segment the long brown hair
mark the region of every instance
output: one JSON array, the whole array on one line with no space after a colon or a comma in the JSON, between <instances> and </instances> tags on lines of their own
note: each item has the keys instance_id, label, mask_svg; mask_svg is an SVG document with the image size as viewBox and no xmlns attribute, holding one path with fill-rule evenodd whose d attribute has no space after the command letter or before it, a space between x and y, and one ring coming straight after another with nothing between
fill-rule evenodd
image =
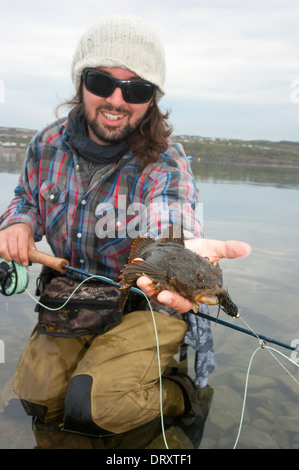
<instances>
[{"instance_id":1,"label":"long brown hair","mask_svg":"<svg viewBox=\"0 0 299 470\"><path fill-rule=\"evenodd\" d=\"M142 121L127 140L127 149L140 157L142 164L142 166L156 161L161 153L165 152L169 145L169 138L172 132L172 126L168 123L169 113L167 110L163 115L154 98L153 101ZM62 103L56 108L56 113L58 117L59 108L66 107L79 111L83 109L83 102L82 83L76 95L72 99Z\"/></svg>"}]
</instances>

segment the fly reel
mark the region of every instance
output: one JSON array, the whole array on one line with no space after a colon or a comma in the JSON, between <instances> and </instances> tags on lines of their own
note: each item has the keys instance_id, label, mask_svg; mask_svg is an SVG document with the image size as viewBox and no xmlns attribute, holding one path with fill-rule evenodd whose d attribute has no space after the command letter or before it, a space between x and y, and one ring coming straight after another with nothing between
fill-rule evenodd
<instances>
[{"instance_id":1,"label":"fly reel","mask_svg":"<svg viewBox=\"0 0 299 470\"><path fill-rule=\"evenodd\" d=\"M13 261L9 262L6 261L2 258L0 258L0 292L5 296L10 296L16 293L20 293L24 292L28 285L28 273L27 268Z\"/></svg>"}]
</instances>

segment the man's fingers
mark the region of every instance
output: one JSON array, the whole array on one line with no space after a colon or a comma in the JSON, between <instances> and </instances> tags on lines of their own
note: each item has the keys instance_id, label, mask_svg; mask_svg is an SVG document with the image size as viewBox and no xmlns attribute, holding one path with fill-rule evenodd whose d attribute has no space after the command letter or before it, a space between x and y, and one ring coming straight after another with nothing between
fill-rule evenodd
<instances>
[{"instance_id":1,"label":"man's fingers","mask_svg":"<svg viewBox=\"0 0 299 470\"><path fill-rule=\"evenodd\" d=\"M192 309L192 302L176 293L168 291L163 291L158 294L157 299L159 302L181 313L185 313Z\"/></svg>"},{"instance_id":2,"label":"man's fingers","mask_svg":"<svg viewBox=\"0 0 299 470\"><path fill-rule=\"evenodd\" d=\"M29 248L35 249L34 239L31 228L25 224L16 224L1 230L0 235L0 248L2 257L7 261L11 261L13 260L20 264L27 266L29 265L28 254Z\"/></svg>"},{"instance_id":3,"label":"man's fingers","mask_svg":"<svg viewBox=\"0 0 299 470\"><path fill-rule=\"evenodd\" d=\"M28 266L29 262L28 257L28 240L27 242L23 239L19 237L18 242L19 243L18 247L18 263L25 266Z\"/></svg>"},{"instance_id":4,"label":"man's fingers","mask_svg":"<svg viewBox=\"0 0 299 470\"><path fill-rule=\"evenodd\" d=\"M168 306L181 313L185 313L189 311L192 307L192 302L178 294L167 290L162 291L157 295L153 293L151 285L151 280L145 276L141 276L137 281L137 286L145 292L149 299L164 305Z\"/></svg>"},{"instance_id":5,"label":"man's fingers","mask_svg":"<svg viewBox=\"0 0 299 470\"><path fill-rule=\"evenodd\" d=\"M193 239L185 241L185 247L195 252L204 257L207 257L211 262L218 261L223 258L227 258L231 259L250 255L251 249L250 245L245 242L232 240L227 241L223 241L210 239Z\"/></svg>"},{"instance_id":6,"label":"man's fingers","mask_svg":"<svg viewBox=\"0 0 299 470\"><path fill-rule=\"evenodd\" d=\"M240 257L244 257L248 256L251 252L251 249L250 245L245 242L239 241L230 240L223 243L225 244L224 248L225 258L231 259Z\"/></svg>"},{"instance_id":7,"label":"man's fingers","mask_svg":"<svg viewBox=\"0 0 299 470\"><path fill-rule=\"evenodd\" d=\"M139 288L146 294L149 299L150 300L156 303L160 303L157 298L157 296L154 290L152 284L152 282L148 277L144 276L140 276L142 277L138 278L136 283Z\"/></svg>"}]
</instances>

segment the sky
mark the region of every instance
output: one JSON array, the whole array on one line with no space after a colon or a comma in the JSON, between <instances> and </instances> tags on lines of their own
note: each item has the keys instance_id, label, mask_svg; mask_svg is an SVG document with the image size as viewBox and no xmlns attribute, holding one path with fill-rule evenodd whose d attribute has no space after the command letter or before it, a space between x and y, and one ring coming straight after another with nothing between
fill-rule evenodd
<instances>
[{"instance_id":1,"label":"sky","mask_svg":"<svg viewBox=\"0 0 299 470\"><path fill-rule=\"evenodd\" d=\"M83 0L0 0L0 126L17 127L40 130L55 119L55 109L58 104L72 97L74 93L70 70L72 59L78 40L88 27L106 14L121 13L133 14L146 19L156 31L165 47L167 71L165 86L166 94L160 103L162 110L170 110L170 121L176 134L197 135L222 138L281 140L299 141L299 0L151 0L147 2L134 0Z\"/></svg>"}]
</instances>

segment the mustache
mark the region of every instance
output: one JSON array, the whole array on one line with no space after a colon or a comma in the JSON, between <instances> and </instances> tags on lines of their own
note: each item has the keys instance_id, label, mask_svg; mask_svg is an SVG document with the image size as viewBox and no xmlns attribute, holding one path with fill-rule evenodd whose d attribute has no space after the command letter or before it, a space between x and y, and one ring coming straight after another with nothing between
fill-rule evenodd
<instances>
[{"instance_id":1,"label":"mustache","mask_svg":"<svg viewBox=\"0 0 299 470\"><path fill-rule=\"evenodd\" d=\"M96 114L98 114L100 112L107 111L105 112L110 112L112 111L118 114L123 114L127 115L131 117L132 113L130 110L125 109L121 107L115 107L113 106L109 103L99 105L96 109Z\"/></svg>"}]
</instances>

